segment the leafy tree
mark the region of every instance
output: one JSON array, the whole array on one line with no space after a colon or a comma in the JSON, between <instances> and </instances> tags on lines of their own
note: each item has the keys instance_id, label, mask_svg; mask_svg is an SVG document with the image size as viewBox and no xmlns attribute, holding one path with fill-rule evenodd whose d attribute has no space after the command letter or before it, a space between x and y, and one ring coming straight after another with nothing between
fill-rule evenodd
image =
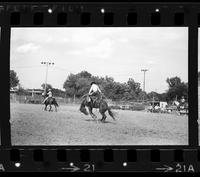
<instances>
[{"instance_id":1,"label":"leafy tree","mask_svg":"<svg viewBox=\"0 0 200 177\"><path fill-rule=\"evenodd\" d=\"M23 88L24 87L19 86L19 88L17 92L18 95L28 95L29 94L28 91Z\"/></svg>"},{"instance_id":2,"label":"leafy tree","mask_svg":"<svg viewBox=\"0 0 200 177\"><path fill-rule=\"evenodd\" d=\"M46 84L46 91L47 93L48 89L52 89L53 88L51 84ZM44 82L41 86L45 91L45 84Z\"/></svg>"},{"instance_id":3,"label":"leafy tree","mask_svg":"<svg viewBox=\"0 0 200 177\"><path fill-rule=\"evenodd\" d=\"M167 78L167 82L169 86L169 88L167 92L166 99L169 101L174 100L176 97L179 101L183 95L187 100L188 96L188 83L181 82L181 79L178 77L175 77L171 78Z\"/></svg>"},{"instance_id":4,"label":"leafy tree","mask_svg":"<svg viewBox=\"0 0 200 177\"><path fill-rule=\"evenodd\" d=\"M87 91L88 93L88 91L90 87L91 78L91 74L87 72L83 71L85 72L78 73L77 75L73 74L70 74L67 79L64 83L63 87L65 90L67 95L71 97L73 96L75 97L79 97L83 96Z\"/></svg>"},{"instance_id":5,"label":"leafy tree","mask_svg":"<svg viewBox=\"0 0 200 177\"><path fill-rule=\"evenodd\" d=\"M78 77L74 74L70 74L67 78L63 85L63 87L65 90L67 95L69 96L73 96L77 94L77 90L78 90L76 83L78 79Z\"/></svg>"},{"instance_id":6,"label":"leafy tree","mask_svg":"<svg viewBox=\"0 0 200 177\"><path fill-rule=\"evenodd\" d=\"M79 77L87 78L91 78L92 76L93 75L86 71L82 71L76 75Z\"/></svg>"},{"instance_id":7,"label":"leafy tree","mask_svg":"<svg viewBox=\"0 0 200 177\"><path fill-rule=\"evenodd\" d=\"M90 80L89 80L86 78L80 77L82 78L78 78L77 81L76 85L77 91L76 96L79 97L83 96L83 95L89 91L90 87Z\"/></svg>"},{"instance_id":8,"label":"leafy tree","mask_svg":"<svg viewBox=\"0 0 200 177\"><path fill-rule=\"evenodd\" d=\"M52 88L52 90L53 96L64 97L65 97L65 91L59 90L61 89Z\"/></svg>"},{"instance_id":9,"label":"leafy tree","mask_svg":"<svg viewBox=\"0 0 200 177\"><path fill-rule=\"evenodd\" d=\"M130 78L129 79L127 83L131 90L135 92L136 96L137 95L143 90L140 88L140 83L134 81L134 79Z\"/></svg>"},{"instance_id":10,"label":"leafy tree","mask_svg":"<svg viewBox=\"0 0 200 177\"><path fill-rule=\"evenodd\" d=\"M153 97L155 101L160 101L159 96L160 95L156 92L153 91L147 94L147 98L150 100L153 100Z\"/></svg>"},{"instance_id":11,"label":"leafy tree","mask_svg":"<svg viewBox=\"0 0 200 177\"><path fill-rule=\"evenodd\" d=\"M131 79L126 83L123 83L115 82L113 78L108 76L102 77L94 76L86 71L83 71L77 74L70 74L67 78L63 85L64 90L65 89L67 96L72 97L80 97L87 93L88 93L90 86L91 81L95 81L99 86L102 91L107 98L114 100L130 100L137 99L138 94L142 91L140 88L140 84Z\"/></svg>"},{"instance_id":12,"label":"leafy tree","mask_svg":"<svg viewBox=\"0 0 200 177\"><path fill-rule=\"evenodd\" d=\"M10 88L12 88L18 86L19 82L19 80L17 76L17 74L14 70L10 70Z\"/></svg>"},{"instance_id":13,"label":"leafy tree","mask_svg":"<svg viewBox=\"0 0 200 177\"><path fill-rule=\"evenodd\" d=\"M46 86L48 92L48 89L51 89L53 94L53 96L64 97L65 97L66 93L65 95L65 91L55 88L52 88L54 87L50 84L47 84L47 88ZM40 86L44 89L45 89L45 85L44 83Z\"/></svg>"},{"instance_id":14,"label":"leafy tree","mask_svg":"<svg viewBox=\"0 0 200 177\"><path fill-rule=\"evenodd\" d=\"M158 94L159 100L162 101L167 101L167 93L161 93L163 94Z\"/></svg>"},{"instance_id":15,"label":"leafy tree","mask_svg":"<svg viewBox=\"0 0 200 177\"><path fill-rule=\"evenodd\" d=\"M137 96L138 101L147 100L147 93L143 91L141 91L138 96L138 98Z\"/></svg>"},{"instance_id":16,"label":"leafy tree","mask_svg":"<svg viewBox=\"0 0 200 177\"><path fill-rule=\"evenodd\" d=\"M181 84L181 79L178 77L173 77L171 78L167 78L166 82L167 82L170 88L175 87Z\"/></svg>"}]
</instances>

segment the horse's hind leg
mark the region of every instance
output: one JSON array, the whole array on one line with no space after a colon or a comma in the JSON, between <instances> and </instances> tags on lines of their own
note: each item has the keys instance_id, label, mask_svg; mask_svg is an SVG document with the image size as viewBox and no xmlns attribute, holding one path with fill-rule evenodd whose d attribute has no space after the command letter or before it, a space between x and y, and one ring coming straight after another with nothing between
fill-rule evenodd
<instances>
[{"instance_id":1,"label":"horse's hind leg","mask_svg":"<svg viewBox=\"0 0 200 177\"><path fill-rule=\"evenodd\" d=\"M50 105L49 111L51 111L52 107L50 103L49 107Z\"/></svg>"},{"instance_id":2,"label":"horse's hind leg","mask_svg":"<svg viewBox=\"0 0 200 177\"><path fill-rule=\"evenodd\" d=\"M100 109L99 112L101 113L102 117L101 121L104 122L105 122L105 120L107 116L106 116L104 111Z\"/></svg>"},{"instance_id":3,"label":"horse's hind leg","mask_svg":"<svg viewBox=\"0 0 200 177\"><path fill-rule=\"evenodd\" d=\"M57 106L55 105L54 104L55 108L56 113L57 111Z\"/></svg>"},{"instance_id":4,"label":"horse's hind leg","mask_svg":"<svg viewBox=\"0 0 200 177\"><path fill-rule=\"evenodd\" d=\"M107 115L106 117L105 113L102 113L102 117L101 121L104 122L105 122Z\"/></svg>"}]
</instances>

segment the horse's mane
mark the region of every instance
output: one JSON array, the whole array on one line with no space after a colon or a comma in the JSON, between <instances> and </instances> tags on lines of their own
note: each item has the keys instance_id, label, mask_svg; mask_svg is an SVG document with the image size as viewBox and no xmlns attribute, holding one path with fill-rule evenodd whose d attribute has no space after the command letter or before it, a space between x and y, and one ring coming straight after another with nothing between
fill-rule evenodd
<instances>
[{"instance_id":1,"label":"horse's mane","mask_svg":"<svg viewBox=\"0 0 200 177\"><path fill-rule=\"evenodd\" d=\"M84 100L89 96L89 95L87 92L86 94L85 94L80 98ZM102 97L101 95L101 100L104 99L108 99L103 95Z\"/></svg>"},{"instance_id":2,"label":"horse's mane","mask_svg":"<svg viewBox=\"0 0 200 177\"><path fill-rule=\"evenodd\" d=\"M89 93L85 94L80 98L83 99L81 98L85 98L90 94L87 94Z\"/></svg>"}]
</instances>

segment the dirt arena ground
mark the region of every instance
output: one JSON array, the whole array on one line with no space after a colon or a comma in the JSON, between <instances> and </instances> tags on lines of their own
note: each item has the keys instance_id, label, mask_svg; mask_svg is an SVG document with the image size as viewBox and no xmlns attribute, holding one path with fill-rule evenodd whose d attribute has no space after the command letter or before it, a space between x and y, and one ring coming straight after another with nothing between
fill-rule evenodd
<instances>
[{"instance_id":1,"label":"dirt arena ground","mask_svg":"<svg viewBox=\"0 0 200 177\"><path fill-rule=\"evenodd\" d=\"M94 121L90 116L86 116L79 111L79 105L62 105L58 108L58 112L49 112L43 110L43 105L23 104L11 103L11 126L12 144L15 145L188 145L188 117L168 114L150 113L140 111L136 111L114 110L117 121L115 121L109 116L107 116L106 123L102 123L99 121ZM100 120L101 117L97 110L93 110Z\"/></svg>"}]
</instances>

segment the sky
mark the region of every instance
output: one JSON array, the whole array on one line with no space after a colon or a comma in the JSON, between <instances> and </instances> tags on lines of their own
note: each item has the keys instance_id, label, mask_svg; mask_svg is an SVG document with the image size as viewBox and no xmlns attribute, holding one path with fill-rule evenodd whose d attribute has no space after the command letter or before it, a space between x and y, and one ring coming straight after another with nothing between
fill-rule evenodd
<instances>
[{"instance_id":1,"label":"sky","mask_svg":"<svg viewBox=\"0 0 200 177\"><path fill-rule=\"evenodd\" d=\"M145 92L155 91L161 93L165 92L168 88L166 81L167 77L172 77L176 76L180 77L183 82L188 82L188 28L186 27L128 27L120 27L116 28L108 27L93 27L75 28L77 27L55 28L11 28L10 68L16 72L22 87L27 88L41 88L41 84L45 82L46 67L40 63L44 61L54 62L55 64L49 67L47 83L51 84L54 88L63 89L63 84L67 77L71 73L76 74L82 71L87 71L96 76L109 76L114 78L118 82L127 82L129 78L133 78L137 82L141 83L141 88L143 88L143 81L144 75L141 69L149 69L146 73Z\"/></svg>"}]
</instances>

